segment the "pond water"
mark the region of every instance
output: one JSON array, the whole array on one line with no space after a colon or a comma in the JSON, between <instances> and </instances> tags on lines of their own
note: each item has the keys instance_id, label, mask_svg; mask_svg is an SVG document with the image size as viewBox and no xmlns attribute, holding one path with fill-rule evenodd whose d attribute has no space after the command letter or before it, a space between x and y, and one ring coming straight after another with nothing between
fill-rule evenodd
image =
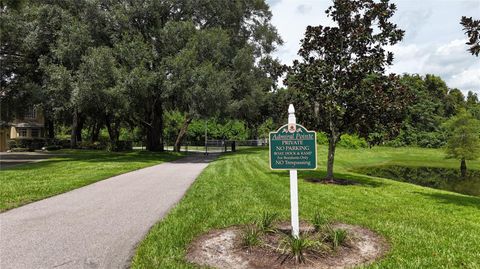
<instances>
[{"instance_id":1,"label":"pond water","mask_svg":"<svg viewBox=\"0 0 480 269\"><path fill-rule=\"evenodd\" d=\"M467 172L467 177L462 179L459 169L440 168L428 167L413 167L390 165L383 165L381 166L375 166L363 167L354 169L355 172L377 177L387 178L399 181L407 182L423 186L446 190L474 196L480 196L480 171L476 170L471 170Z\"/></svg>"}]
</instances>

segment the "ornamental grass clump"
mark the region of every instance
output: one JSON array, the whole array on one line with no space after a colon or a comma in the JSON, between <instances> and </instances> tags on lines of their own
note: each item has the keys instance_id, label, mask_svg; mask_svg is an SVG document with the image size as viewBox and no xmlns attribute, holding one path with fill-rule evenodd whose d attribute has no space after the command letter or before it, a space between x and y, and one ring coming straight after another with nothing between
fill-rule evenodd
<instances>
[{"instance_id":1,"label":"ornamental grass clump","mask_svg":"<svg viewBox=\"0 0 480 269\"><path fill-rule=\"evenodd\" d=\"M345 244L348 238L348 232L344 229L330 229L330 230L327 236L328 241L331 242L334 251L335 250L336 250L341 246Z\"/></svg>"},{"instance_id":2,"label":"ornamental grass clump","mask_svg":"<svg viewBox=\"0 0 480 269\"><path fill-rule=\"evenodd\" d=\"M258 220L257 220L256 224L260 230L264 233L272 233L276 232L276 230L274 226L274 222L278 219L278 215L279 214L275 213L264 211L260 219Z\"/></svg>"},{"instance_id":3,"label":"ornamental grass clump","mask_svg":"<svg viewBox=\"0 0 480 269\"><path fill-rule=\"evenodd\" d=\"M261 230L256 226L258 225L247 225L244 229L242 235L242 246L245 248L250 248L256 246L258 246L261 242L261 238L262 234Z\"/></svg>"},{"instance_id":4,"label":"ornamental grass clump","mask_svg":"<svg viewBox=\"0 0 480 269\"><path fill-rule=\"evenodd\" d=\"M318 252L322 249L323 244L319 241L315 240L311 238L306 235L299 235L298 237L290 235L288 235L280 242L279 249L281 253L281 257L283 257L282 264L289 259L293 259L297 263L306 263L306 253L309 252L313 253Z\"/></svg>"},{"instance_id":5,"label":"ornamental grass clump","mask_svg":"<svg viewBox=\"0 0 480 269\"><path fill-rule=\"evenodd\" d=\"M276 227L276 222L279 214L265 211L251 224L244 226L241 236L241 243L243 248L251 250L268 249L275 251L279 254L278 258L282 264L289 261L296 264L305 263L308 259L312 259L337 252L340 247L346 245L348 237L347 230L343 229L333 228L327 218L319 212L316 212L311 220L311 224L314 229L306 229L300 232L299 236L292 236L291 231Z\"/></svg>"},{"instance_id":6,"label":"ornamental grass clump","mask_svg":"<svg viewBox=\"0 0 480 269\"><path fill-rule=\"evenodd\" d=\"M329 225L329 221L319 212L315 212L315 213L311 221L312 224L316 232L318 232L324 229Z\"/></svg>"}]
</instances>

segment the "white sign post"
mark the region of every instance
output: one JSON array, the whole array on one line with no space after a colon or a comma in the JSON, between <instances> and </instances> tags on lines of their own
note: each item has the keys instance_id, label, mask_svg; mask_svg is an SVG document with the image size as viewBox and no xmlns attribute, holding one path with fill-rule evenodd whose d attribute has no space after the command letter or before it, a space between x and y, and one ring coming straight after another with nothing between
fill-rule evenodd
<instances>
[{"instance_id":1,"label":"white sign post","mask_svg":"<svg viewBox=\"0 0 480 269\"><path fill-rule=\"evenodd\" d=\"M290 170L290 188L291 210L291 220L292 232L292 236L298 238L299 234L299 222L298 199L298 192L297 173L297 169L293 170ZM289 115L288 118L288 123L289 127L292 126L296 126L296 122L295 111L293 104L290 104L288 110Z\"/></svg>"},{"instance_id":2,"label":"white sign post","mask_svg":"<svg viewBox=\"0 0 480 269\"><path fill-rule=\"evenodd\" d=\"M315 170L317 167L317 153L316 132L307 130L305 127L296 123L295 111L294 107L291 103L288 108L288 124L282 126L275 131L269 133L269 161L271 170L289 170L290 174L290 190L291 212L291 217L292 237L299 238L299 220L298 197L298 193L297 170Z\"/></svg>"}]
</instances>

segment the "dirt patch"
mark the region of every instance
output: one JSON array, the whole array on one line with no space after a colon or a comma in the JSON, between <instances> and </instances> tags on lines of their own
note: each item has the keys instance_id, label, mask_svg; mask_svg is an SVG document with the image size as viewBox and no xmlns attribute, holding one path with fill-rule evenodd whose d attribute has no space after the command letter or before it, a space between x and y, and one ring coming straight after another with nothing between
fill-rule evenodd
<instances>
[{"instance_id":1,"label":"dirt patch","mask_svg":"<svg viewBox=\"0 0 480 269\"><path fill-rule=\"evenodd\" d=\"M278 243L283 232L290 232L285 230L285 224L279 224L279 232L265 235L262 246L246 249L241 246L241 238L242 228L237 226L218 230L214 230L199 237L190 245L186 257L188 261L199 265L222 269L258 269L262 268L281 269L295 268L302 269L332 269L349 268L370 263L382 257L388 250L388 245L385 239L377 234L369 230L359 226L337 223L332 226L334 228L347 230L350 238L348 246L339 247L336 251L326 254L320 255L312 253L305 253L306 263L297 264L292 260L287 260L282 264L283 257L279 254ZM301 232L308 232L313 228L307 224L301 224Z\"/></svg>"},{"instance_id":2,"label":"dirt patch","mask_svg":"<svg viewBox=\"0 0 480 269\"><path fill-rule=\"evenodd\" d=\"M329 179L311 178L306 178L305 181L313 183L325 184L344 185L359 185L359 183L358 182L346 179L337 178L333 179Z\"/></svg>"}]
</instances>

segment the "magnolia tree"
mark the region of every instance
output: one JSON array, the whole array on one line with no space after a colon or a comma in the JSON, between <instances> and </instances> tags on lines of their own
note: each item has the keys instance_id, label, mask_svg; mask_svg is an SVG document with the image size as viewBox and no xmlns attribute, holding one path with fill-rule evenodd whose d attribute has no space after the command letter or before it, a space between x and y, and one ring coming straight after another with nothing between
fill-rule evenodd
<instances>
[{"instance_id":1,"label":"magnolia tree","mask_svg":"<svg viewBox=\"0 0 480 269\"><path fill-rule=\"evenodd\" d=\"M378 2L371 0L335 0L332 6L326 10L326 14L334 22L335 26L308 26L298 54L303 60L294 62L285 81L288 86L298 89L309 103L310 114L315 114L312 126L326 133L329 141L327 171L327 179L332 181L335 149L342 134L355 132L364 137L375 131L394 131L399 127L404 115L404 110L409 99L407 91L399 83L397 76L393 75L385 76L385 67L392 64L393 54L384 48L388 45L393 45L403 39L404 31L399 29L390 20L397 7L386 0ZM296 106L299 110L303 108Z\"/></svg>"},{"instance_id":2,"label":"magnolia tree","mask_svg":"<svg viewBox=\"0 0 480 269\"><path fill-rule=\"evenodd\" d=\"M472 55L478 56L480 52L480 20L475 20L471 17L467 17L463 16L461 19L461 24L464 28L463 29L465 32L468 38L468 42L465 43L470 46L468 50Z\"/></svg>"}]
</instances>

